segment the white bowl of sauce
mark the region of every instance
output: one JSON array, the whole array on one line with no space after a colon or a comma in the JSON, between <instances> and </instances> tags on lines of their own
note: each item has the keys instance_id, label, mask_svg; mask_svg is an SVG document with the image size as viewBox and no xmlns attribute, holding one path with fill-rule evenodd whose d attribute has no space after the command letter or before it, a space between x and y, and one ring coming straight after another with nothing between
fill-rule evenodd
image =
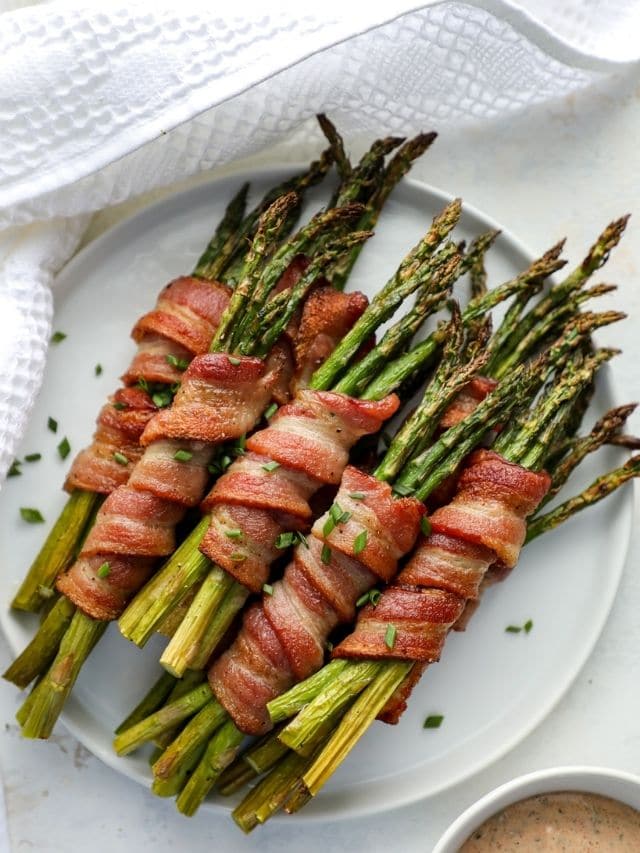
<instances>
[{"instance_id":1,"label":"white bowl of sauce","mask_svg":"<svg viewBox=\"0 0 640 853\"><path fill-rule=\"evenodd\" d=\"M437 843L432 853L491 853L519 851L523 853L585 853L590 850L606 853L629 853L640 850L640 776L605 768L576 766L545 769L517 778L492 791L468 808L447 830Z\"/></svg>"}]
</instances>

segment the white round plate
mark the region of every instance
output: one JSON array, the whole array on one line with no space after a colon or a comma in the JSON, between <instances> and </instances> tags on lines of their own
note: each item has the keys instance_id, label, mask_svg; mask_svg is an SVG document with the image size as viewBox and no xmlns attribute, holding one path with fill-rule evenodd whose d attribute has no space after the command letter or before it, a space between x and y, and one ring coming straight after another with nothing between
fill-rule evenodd
<instances>
[{"instance_id":1,"label":"white round plate","mask_svg":"<svg viewBox=\"0 0 640 853\"><path fill-rule=\"evenodd\" d=\"M377 812L432 795L466 778L511 748L545 717L573 680L593 648L609 612L622 571L631 523L631 491L617 494L525 549L519 566L506 583L489 591L466 633L449 637L441 665L431 667L412 697L409 708L398 727L375 725L314 802L294 819L331 818ZM57 279L55 327L69 336L51 349L44 382L18 456L41 451L42 461L23 464L23 476L7 480L0 496L1 625L14 652L22 648L32 636L37 619L9 611L9 602L65 498L59 489L74 453L89 442L96 413L126 367L134 349L128 335L135 318L151 307L162 284L191 269L231 195L246 177L257 194L293 171L274 168L202 185L151 206L97 239L74 258ZM113 768L147 785L151 782L146 753L120 759L111 751L112 731L157 676L161 639L156 637L143 652L126 642L112 625L84 668L63 717L64 724L87 748ZM433 215L450 199L446 194L407 180L396 190L381 218L375 237L364 250L348 286L371 294L386 281L408 249L424 234ZM527 266L532 255L504 230L488 257L489 282L494 286ZM570 485L572 493L621 459L621 455L609 449L586 463ZM466 240L496 224L467 206L455 235ZM601 373L588 421L614 404L606 367ZM39 507L48 525L30 525L19 519L20 506ZM531 633L505 634L505 626L533 620ZM443 726L435 730L422 729L426 715L444 714ZM63 463L55 447L67 435L74 452ZM213 800L206 809L228 810L230 802ZM318 190L308 204L306 214L327 194ZM46 429L49 415L59 422L57 435ZM93 370L98 362L104 370L97 378ZM549 234L550 246L559 235Z\"/></svg>"}]
</instances>

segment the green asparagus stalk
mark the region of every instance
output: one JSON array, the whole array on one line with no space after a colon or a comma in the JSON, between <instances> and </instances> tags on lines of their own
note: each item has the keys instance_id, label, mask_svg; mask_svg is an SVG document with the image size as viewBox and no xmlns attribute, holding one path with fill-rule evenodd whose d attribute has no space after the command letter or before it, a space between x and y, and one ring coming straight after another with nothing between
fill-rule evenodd
<instances>
[{"instance_id":1,"label":"green asparagus stalk","mask_svg":"<svg viewBox=\"0 0 640 853\"><path fill-rule=\"evenodd\" d=\"M160 676L143 698L115 730L116 735L130 728L153 713L161 708L170 695L172 690L175 685L175 679L168 673L163 671Z\"/></svg>"},{"instance_id":2,"label":"green asparagus stalk","mask_svg":"<svg viewBox=\"0 0 640 853\"><path fill-rule=\"evenodd\" d=\"M462 316L464 324L468 325L483 317L497 305L510 297L526 292L531 288L537 288L539 282L544 280L554 272L564 266L565 262L559 259L563 243L558 243L522 273L513 279L504 283L482 295L471 300L464 310ZM414 374L420 364L425 364L445 342L446 334L443 329L438 329L393 366L399 384ZM376 399L379 385L388 382L386 371L382 371L376 379L366 389L363 394L363 399Z\"/></svg>"},{"instance_id":3,"label":"green asparagus stalk","mask_svg":"<svg viewBox=\"0 0 640 853\"><path fill-rule=\"evenodd\" d=\"M177 798L177 805L180 812L188 816L195 814L196 810L212 788L223 771L233 761L244 736L235 726L232 721L228 720L219 729L212 738L202 758L182 791Z\"/></svg>"}]
</instances>

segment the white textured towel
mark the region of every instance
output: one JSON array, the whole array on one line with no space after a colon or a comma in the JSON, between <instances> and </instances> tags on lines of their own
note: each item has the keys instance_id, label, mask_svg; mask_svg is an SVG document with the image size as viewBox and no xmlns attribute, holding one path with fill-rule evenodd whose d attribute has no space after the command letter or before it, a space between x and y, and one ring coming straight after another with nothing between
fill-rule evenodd
<instances>
[{"instance_id":1,"label":"white textured towel","mask_svg":"<svg viewBox=\"0 0 640 853\"><path fill-rule=\"evenodd\" d=\"M536 1L533 12L505 0L454 2L361 4L299 2L289 8L246 2L241 4L167 3L146 1L126 4L52 3L0 15L0 117L2 132L0 162L0 475L7 470L40 384L51 326L51 284L56 271L76 249L91 212L289 138L293 146L312 130L311 116L326 109L346 133L408 132L478 121L573 91L637 58L640 5L632 0Z\"/></svg>"}]
</instances>

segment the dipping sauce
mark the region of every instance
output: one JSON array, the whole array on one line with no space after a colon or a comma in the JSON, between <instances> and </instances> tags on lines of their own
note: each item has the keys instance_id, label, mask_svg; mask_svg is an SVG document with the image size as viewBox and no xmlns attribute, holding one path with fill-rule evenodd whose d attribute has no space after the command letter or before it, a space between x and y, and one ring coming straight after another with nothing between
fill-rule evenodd
<instances>
[{"instance_id":1,"label":"dipping sauce","mask_svg":"<svg viewBox=\"0 0 640 853\"><path fill-rule=\"evenodd\" d=\"M496 851L543 851L549 853L583 853L587 851L606 851L610 853L629 853L640 850L640 812L630 806L609 798L594 794L578 792L559 792L539 795L516 802L490 818L470 836L460 849L460 853L484 853Z\"/></svg>"}]
</instances>

